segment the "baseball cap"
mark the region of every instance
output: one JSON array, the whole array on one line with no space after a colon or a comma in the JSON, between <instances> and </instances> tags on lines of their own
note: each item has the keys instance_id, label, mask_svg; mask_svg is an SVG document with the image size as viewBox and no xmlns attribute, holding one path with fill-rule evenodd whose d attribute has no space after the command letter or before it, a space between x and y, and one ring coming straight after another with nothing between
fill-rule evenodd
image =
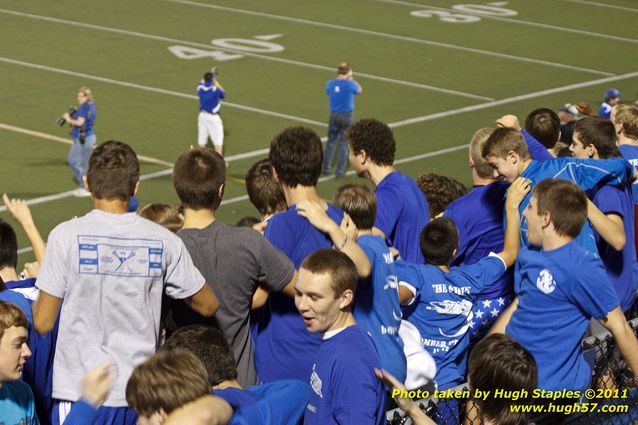
<instances>
[{"instance_id":1,"label":"baseball cap","mask_svg":"<svg viewBox=\"0 0 638 425\"><path fill-rule=\"evenodd\" d=\"M568 103L562 106L559 110L560 112L564 112L570 114L574 116L577 116L579 112L576 106L572 104Z\"/></svg>"},{"instance_id":2,"label":"baseball cap","mask_svg":"<svg viewBox=\"0 0 638 425\"><path fill-rule=\"evenodd\" d=\"M607 90L606 89L605 96L607 98L619 97L623 95L623 93L617 89L615 88L611 88Z\"/></svg>"}]
</instances>

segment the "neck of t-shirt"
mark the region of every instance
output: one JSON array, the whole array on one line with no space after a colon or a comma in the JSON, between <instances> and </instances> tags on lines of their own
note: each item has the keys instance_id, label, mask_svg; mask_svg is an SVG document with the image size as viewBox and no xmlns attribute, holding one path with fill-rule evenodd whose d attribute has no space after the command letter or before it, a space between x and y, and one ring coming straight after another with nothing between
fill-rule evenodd
<instances>
[{"instance_id":1,"label":"neck of t-shirt","mask_svg":"<svg viewBox=\"0 0 638 425\"><path fill-rule=\"evenodd\" d=\"M374 164L368 171L368 172L373 183L378 186L386 177L397 170L391 165L378 165Z\"/></svg>"}]
</instances>

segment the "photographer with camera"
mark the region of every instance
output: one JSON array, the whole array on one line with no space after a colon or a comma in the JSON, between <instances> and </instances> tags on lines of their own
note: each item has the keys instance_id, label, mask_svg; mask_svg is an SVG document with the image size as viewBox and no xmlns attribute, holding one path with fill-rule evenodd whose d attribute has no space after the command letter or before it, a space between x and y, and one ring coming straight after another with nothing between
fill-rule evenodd
<instances>
[{"instance_id":1,"label":"photographer with camera","mask_svg":"<svg viewBox=\"0 0 638 425\"><path fill-rule=\"evenodd\" d=\"M223 123L220 116L221 101L225 96L225 92L223 88L216 79L218 72L217 67L212 67L210 71L204 74L197 87L197 91L200 103L200 111L198 117L198 146L206 146L209 136L212 142L216 152L222 155L223 141L224 136Z\"/></svg>"},{"instance_id":2,"label":"photographer with camera","mask_svg":"<svg viewBox=\"0 0 638 425\"><path fill-rule=\"evenodd\" d=\"M67 158L68 163L72 170L73 176L80 186L74 191L74 196L81 197L87 197L91 195L84 187L83 177L86 173L88 165L88 160L92 150L96 142L96 137L93 130L96 116L96 110L93 100L91 90L87 87L83 86L78 89L77 98L79 104L78 108L71 107L57 122L63 126L65 122L70 124L71 128L71 135L73 142Z\"/></svg>"}]
</instances>

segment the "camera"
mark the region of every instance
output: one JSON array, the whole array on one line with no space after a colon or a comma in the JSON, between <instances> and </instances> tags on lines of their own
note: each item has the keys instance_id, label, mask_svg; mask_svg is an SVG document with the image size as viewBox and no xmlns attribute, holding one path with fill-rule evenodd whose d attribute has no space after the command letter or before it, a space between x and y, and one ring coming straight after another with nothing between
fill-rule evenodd
<instances>
[{"instance_id":1,"label":"camera","mask_svg":"<svg viewBox=\"0 0 638 425\"><path fill-rule=\"evenodd\" d=\"M66 121L63 116L59 118L58 119L56 122L59 126L63 126L66 122ZM73 115L77 110L75 107L71 106L68 110L67 112L69 115Z\"/></svg>"}]
</instances>

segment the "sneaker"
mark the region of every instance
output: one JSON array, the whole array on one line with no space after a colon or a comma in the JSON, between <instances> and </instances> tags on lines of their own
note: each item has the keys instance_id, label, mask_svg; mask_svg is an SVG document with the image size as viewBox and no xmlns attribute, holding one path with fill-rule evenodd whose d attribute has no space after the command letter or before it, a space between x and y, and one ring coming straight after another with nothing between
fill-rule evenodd
<instances>
[{"instance_id":1,"label":"sneaker","mask_svg":"<svg viewBox=\"0 0 638 425\"><path fill-rule=\"evenodd\" d=\"M80 187L73 191L73 196L78 197L90 197L91 195L91 193L83 188Z\"/></svg>"}]
</instances>

